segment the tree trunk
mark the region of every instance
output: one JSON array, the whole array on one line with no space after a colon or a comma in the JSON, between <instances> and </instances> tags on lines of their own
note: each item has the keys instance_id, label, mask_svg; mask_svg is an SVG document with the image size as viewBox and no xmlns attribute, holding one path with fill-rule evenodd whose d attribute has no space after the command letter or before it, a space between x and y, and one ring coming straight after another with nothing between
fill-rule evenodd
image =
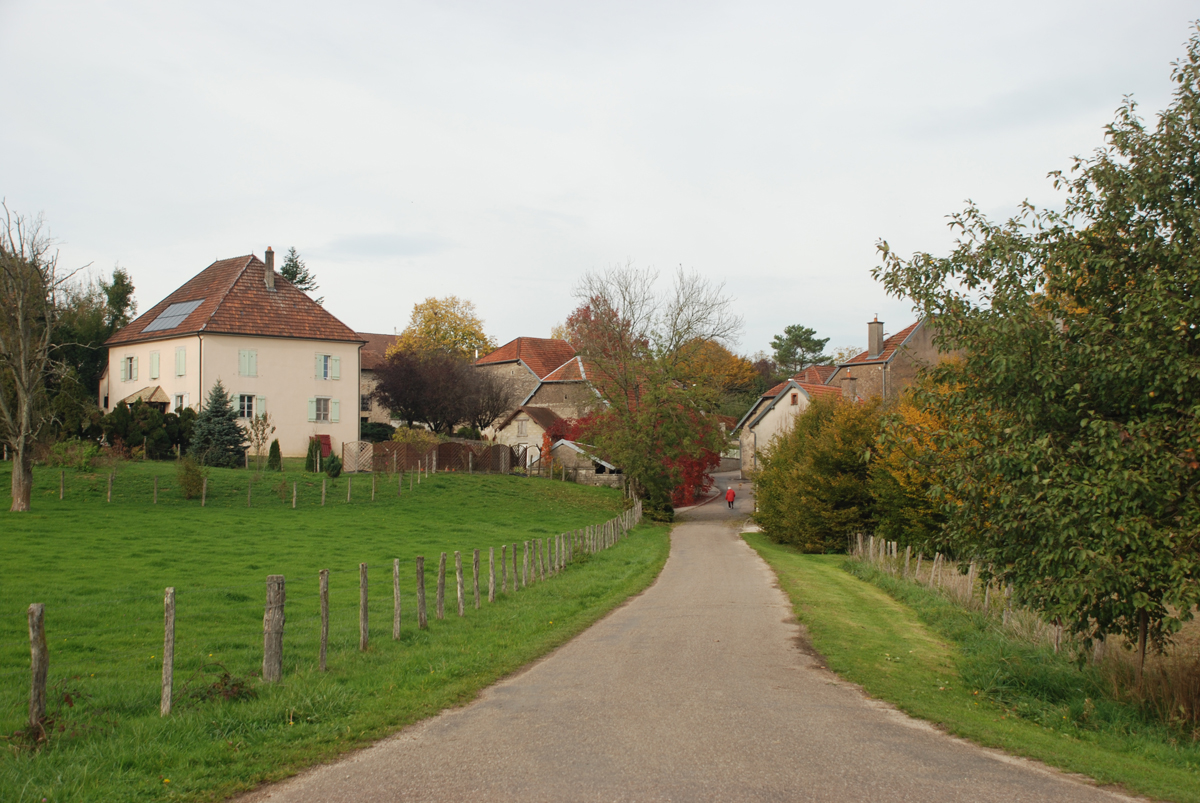
<instances>
[{"instance_id":1,"label":"tree trunk","mask_svg":"<svg viewBox=\"0 0 1200 803\"><path fill-rule=\"evenodd\" d=\"M1142 687L1143 674L1146 652L1148 624L1148 612L1144 609L1139 611L1138 634L1138 661L1136 681L1137 688L1140 694Z\"/></svg>"},{"instance_id":2,"label":"tree trunk","mask_svg":"<svg viewBox=\"0 0 1200 803\"><path fill-rule=\"evenodd\" d=\"M32 457L27 445L21 444L14 448L11 483L11 503L10 512L26 512L30 510L32 482Z\"/></svg>"}]
</instances>

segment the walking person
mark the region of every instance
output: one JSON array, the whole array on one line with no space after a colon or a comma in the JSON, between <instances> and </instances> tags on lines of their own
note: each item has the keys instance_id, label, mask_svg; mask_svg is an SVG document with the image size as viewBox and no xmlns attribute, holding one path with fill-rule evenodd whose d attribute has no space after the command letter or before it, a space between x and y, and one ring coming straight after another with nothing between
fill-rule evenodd
<instances>
[{"instance_id":1,"label":"walking person","mask_svg":"<svg viewBox=\"0 0 1200 803\"><path fill-rule=\"evenodd\" d=\"M730 485L727 489L725 496L729 509L733 508L736 495L734 490Z\"/></svg>"}]
</instances>

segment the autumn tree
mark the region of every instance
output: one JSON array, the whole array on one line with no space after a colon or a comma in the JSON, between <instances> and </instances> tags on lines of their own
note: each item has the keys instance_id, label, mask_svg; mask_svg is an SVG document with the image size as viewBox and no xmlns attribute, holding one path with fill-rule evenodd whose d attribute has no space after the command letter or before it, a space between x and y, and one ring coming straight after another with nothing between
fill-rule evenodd
<instances>
[{"instance_id":1,"label":"autumn tree","mask_svg":"<svg viewBox=\"0 0 1200 803\"><path fill-rule=\"evenodd\" d=\"M389 351L389 355L376 371L377 381L373 395L396 416L412 424L423 423L438 433L450 433L461 423L482 431L491 425L516 404L514 388L501 378L487 372L476 370L472 363L461 355L442 351L417 351L401 349Z\"/></svg>"},{"instance_id":2,"label":"autumn tree","mask_svg":"<svg viewBox=\"0 0 1200 803\"><path fill-rule=\"evenodd\" d=\"M993 223L973 205L951 219L958 243L946 258L920 253L905 259L881 242L882 263L875 273L892 295L911 299L921 315L937 317L941 350L962 349L963 359L929 368L933 384L955 387L955 393L918 392L916 399L947 423L933 438L936 449L956 455L935 491L943 501L948 545L1011 580L1022 600L1089 639L1119 632L1136 643L1143 660L1148 643L1161 647L1200 603L1200 256L1200 159L1200 33L1196 33L1171 74L1176 87L1171 104L1149 129L1127 99L1106 131L1106 144L1088 157L1077 158L1070 173L1052 173L1056 187L1066 192L1061 211L1037 209L1028 203L1007 223Z\"/></svg>"},{"instance_id":3,"label":"autumn tree","mask_svg":"<svg viewBox=\"0 0 1200 803\"><path fill-rule=\"evenodd\" d=\"M473 302L452 295L442 298L430 297L414 305L408 325L389 349L388 354L398 351L421 352L442 352L471 360L496 348L496 343L484 333L483 321L479 318Z\"/></svg>"},{"instance_id":4,"label":"autumn tree","mask_svg":"<svg viewBox=\"0 0 1200 803\"><path fill-rule=\"evenodd\" d=\"M774 337L771 343L775 362L789 375L795 374L808 365L813 364L827 364L831 359L822 352L830 338L817 338L815 329L796 324L786 326L783 333Z\"/></svg>"},{"instance_id":5,"label":"autumn tree","mask_svg":"<svg viewBox=\"0 0 1200 803\"><path fill-rule=\"evenodd\" d=\"M725 439L713 417L704 415L714 396L714 388L696 383L696 366L703 363L702 354L709 343L730 344L741 331L741 319L732 313L722 285L714 285L694 273L676 272L671 290L661 294L656 288L657 272L628 264L586 274L574 291L581 305L568 319L578 341L572 343L589 364L589 378L604 404L597 410L587 434L588 440L627 474L635 492L649 501L648 510L670 516L670 494L679 481L679 460L722 451Z\"/></svg>"},{"instance_id":6,"label":"autumn tree","mask_svg":"<svg viewBox=\"0 0 1200 803\"><path fill-rule=\"evenodd\" d=\"M4 219L0 223L0 323L0 435L13 454L11 511L21 512L30 510L34 443L51 418L46 392L48 382L61 371L53 356L53 331L56 324L62 287L71 277L58 271L56 254L40 217L31 219L12 212L3 203Z\"/></svg>"}]
</instances>

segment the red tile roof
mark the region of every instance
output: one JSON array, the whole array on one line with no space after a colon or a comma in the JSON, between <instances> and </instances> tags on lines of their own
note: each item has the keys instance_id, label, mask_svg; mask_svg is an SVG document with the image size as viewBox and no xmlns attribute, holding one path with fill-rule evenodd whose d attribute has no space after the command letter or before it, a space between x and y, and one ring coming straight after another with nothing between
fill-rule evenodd
<instances>
[{"instance_id":1,"label":"red tile roof","mask_svg":"<svg viewBox=\"0 0 1200 803\"><path fill-rule=\"evenodd\" d=\"M837 366L833 365L814 365L806 368L793 377L797 382L815 384L823 384L827 383L829 379L837 370Z\"/></svg>"},{"instance_id":2,"label":"red tile roof","mask_svg":"<svg viewBox=\"0 0 1200 803\"><path fill-rule=\"evenodd\" d=\"M885 339L881 353L875 357L869 357L869 351L865 351L840 364L844 366L850 365L871 364L886 362L891 359L895 352L915 330L922 322L918 321L908 327Z\"/></svg>"},{"instance_id":3,"label":"red tile roof","mask_svg":"<svg viewBox=\"0 0 1200 803\"><path fill-rule=\"evenodd\" d=\"M575 356L575 350L565 340L544 338L518 337L487 355L478 359L475 364L480 365L519 361L523 363L541 379L545 378L552 372Z\"/></svg>"},{"instance_id":4,"label":"red tile roof","mask_svg":"<svg viewBox=\"0 0 1200 803\"><path fill-rule=\"evenodd\" d=\"M512 412L496 427L497 431L504 429L521 413L525 413L544 431L549 430L551 426L563 418L549 408L534 406L522 406L517 408Z\"/></svg>"},{"instance_id":5,"label":"red tile roof","mask_svg":"<svg viewBox=\"0 0 1200 803\"><path fill-rule=\"evenodd\" d=\"M788 384L788 380L771 388L764 393L761 398L773 398Z\"/></svg>"},{"instance_id":6,"label":"red tile roof","mask_svg":"<svg viewBox=\"0 0 1200 803\"><path fill-rule=\"evenodd\" d=\"M366 341L360 352L360 366L362 370L376 370L386 358L387 349L401 337L395 334L379 334L358 332L359 339Z\"/></svg>"},{"instance_id":7,"label":"red tile roof","mask_svg":"<svg viewBox=\"0 0 1200 803\"><path fill-rule=\"evenodd\" d=\"M818 384L802 382L795 383L811 397L831 397L842 398L842 392L841 387L822 384Z\"/></svg>"},{"instance_id":8,"label":"red tile roof","mask_svg":"<svg viewBox=\"0 0 1200 803\"><path fill-rule=\"evenodd\" d=\"M595 371L585 362L582 357L575 356L543 378L544 382L559 382L584 381L596 375Z\"/></svg>"},{"instance_id":9,"label":"red tile roof","mask_svg":"<svg viewBox=\"0 0 1200 803\"><path fill-rule=\"evenodd\" d=\"M277 273L273 292L264 283L265 264L252 254L215 262L138 318L108 339L106 346L175 337L188 334L211 333L335 341L361 342L361 337ZM143 332L170 305L197 300L203 302L176 326L149 332Z\"/></svg>"}]
</instances>

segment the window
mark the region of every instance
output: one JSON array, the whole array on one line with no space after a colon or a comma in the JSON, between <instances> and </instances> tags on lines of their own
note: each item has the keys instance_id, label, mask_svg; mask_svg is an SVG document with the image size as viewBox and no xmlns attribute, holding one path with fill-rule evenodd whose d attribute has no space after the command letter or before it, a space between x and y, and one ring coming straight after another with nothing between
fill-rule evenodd
<instances>
[{"instance_id":1,"label":"window","mask_svg":"<svg viewBox=\"0 0 1200 803\"><path fill-rule=\"evenodd\" d=\"M185 406L185 399L184 394L176 394L174 397L174 402L173 409L176 411L181 411Z\"/></svg>"},{"instance_id":2,"label":"window","mask_svg":"<svg viewBox=\"0 0 1200 803\"><path fill-rule=\"evenodd\" d=\"M175 357L175 364L176 376L186 376L186 347L177 347Z\"/></svg>"},{"instance_id":3,"label":"window","mask_svg":"<svg viewBox=\"0 0 1200 803\"><path fill-rule=\"evenodd\" d=\"M360 395L360 411L365 412L370 412L371 408L371 399L369 395Z\"/></svg>"},{"instance_id":4,"label":"window","mask_svg":"<svg viewBox=\"0 0 1200 803\"><path fill-rule=\"evenodd\" d=\"M519 437L523 436L527 436L527 419L522 418L517 420L517 434Z\"/></svg>"},{"instance_id":5,"label":"window","mask_svg":"<svg viewBox=\"0 0 1200 803\"><path fill-rule=\"evenodd\" d=\"M138 357L134 356L127 356L121 359L121 368L120 373L122 381L136 381L138 378Z\"/></svg>"},{"instance_id":6,"label":"window","mask_svg":"<svg viewBox=\"0 0 1200 803\"><path fill-rule=\"evenodd\" d=\"M325 423L338 423L340 419L340 400L326 397L313 397L308 401L310 422Z\"/></svg>"},{"instance_id":7,"label":"window","mask_svg":"<svg viewBox=\"0 0 1200 803\"><path fill-rule=\"evenodd\" d=\"M248 349L239 350L239 376L257 377L257 351Z\"/></svg>"},{"instance_id":8,"label":"window","mask_svg":"<svg viewBox=\"0 0 1200 803\"><path fill-rule=\"evenodd\" d=\"M149 378L153 380L159 378L160 374L160 357L159 352L153 350L150 354Z\"/></svg>"},{"instance_id":9,"label":"window","mask_svg":"<svg viewBox=\"0 0 1200 803\"><path fill-rule=\"evenodd\" d=\"M253 395L241 394L239 397L239 417L245 419L250 419L254 417L254 402L255 398Z\"/></svg>"},{"instance_id":10,"label":"window","mask_svg":"<svg viewBox=\"0 0 1200 803\"><path fill-rule=\"evenodd\" d=\"M319 380L340 380L340 357L327 354L317 354L315 357L315 378Z\"/></svg>"},{"instance_id":11,"label":"window","mask_svg":"<svg viewBox=\"0 0 1200 803\"><path fill-rule=\"evenodd\" d=\"M798 405L798 393L791 393L791 405L796 406Z\"/></svg>"}]
</instances>

